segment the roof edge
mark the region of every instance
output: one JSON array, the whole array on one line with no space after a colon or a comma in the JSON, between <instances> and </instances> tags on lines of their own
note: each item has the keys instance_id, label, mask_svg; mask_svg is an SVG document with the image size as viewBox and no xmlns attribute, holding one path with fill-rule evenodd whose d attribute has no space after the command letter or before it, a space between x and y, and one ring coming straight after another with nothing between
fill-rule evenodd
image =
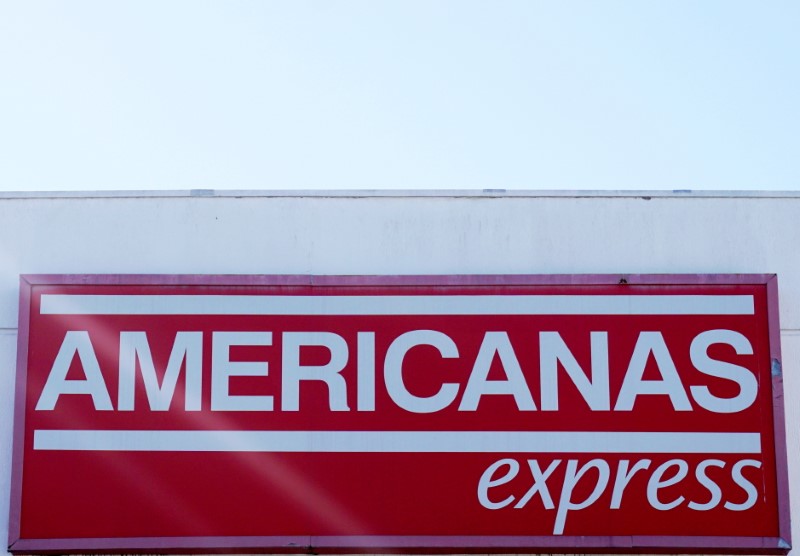
<instances>
[{"instance_id":1,"label":"roof edge","mask_svg":"<svg viewBox=\"0 0 800 556\"><path fill-rule=\"evenodd\" d=\"M631 198L791 198L800 198L800 191L738 190L690 190L686 189L666 190L567 190L503 189L358 189L238 190L216 189L188 189L184 190L116 190L72 191L0 191L0 200L34 199L123 198L288 198L303 197L326 198L417 198Z\"/></svg>"}]
</instances>

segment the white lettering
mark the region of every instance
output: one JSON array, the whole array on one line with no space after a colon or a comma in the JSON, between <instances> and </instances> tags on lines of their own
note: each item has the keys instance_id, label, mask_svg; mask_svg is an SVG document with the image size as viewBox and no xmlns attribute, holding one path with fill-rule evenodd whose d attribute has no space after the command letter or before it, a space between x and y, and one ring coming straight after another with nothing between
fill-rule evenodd
<instances>
[{"instance_id":1,"label":"white lettering","mask_svg":"<svg viewBox=\"0 0 800 556\"><path fill-rule=\"evenodd\" d=\"M724 504L724 508L735 511L743 511L753 507L758 498L758 494L757 490L753 484L743 476L742 471L743 467L750 467L761 468L761 462L753 459L745 459L734 464L732 471L732 477L735 483L743 489L747 495L747 499L741 503L734 503L729 501Z\"/></svg>"},{"instance_id":2,"label":"white lettering","mask_svg":"<svg viewBox=\"0 0 800 556\"><path fill-rule=\"evenodd\" d=\"M554 526L553 534L558 535L563 534L568 511L585 509L597 500L605 489L609 481L610 471L608 463L601 459L592 459L577 470L577 460L568 460L567 467ZM583 502L576 503L571 500L572 492L582 477L592 468L597 469L598 473L598 478L593 490Z\"/></svg>"},{"instance_id":3,"label":"white lettering","mask_svg":"<svg viewBox=\"0 0 800 556\"><path fill-rule=\"evenodd\" d=\"M533 481L527 492L513 505L514 509L524 508L538 494L546 511L556 510L553 534L563 535L569 512L588 508L597 502L610 484L611 463L599 458L591 460L579 467L580 460L568 459L562 483L558 505L554 505L547 482L557 470L562 460L553 460L543 472L537 459L527 459ZM687 498L679 496L670 501L661 501L659 491L676 485L687 477L691 465L684 459L671 459L658 466L647 479L646 499L653 508L660 511L670 511L680 506ZM507 484L517 477L521 464L515 459L507 458L497 461L484 471L478 483L478 498L483 507L493 510L511 507L516 495L514 489L504 500L492 501L489 497L489 489ZM710 493L706 502L689 501L688 508L697 511L707 511L718 508L728 490L727 483L719 483L710 477L708 472L710 468L724 469L727 463L718 459L705 459L697 463L694 472L697 482ZM611 495L610 510L620 509L626 488L637 473L649 469L652 463L651 459L632 460L624 459L618 462ZM734 511L744 511L753 507L758 500L759 492L755 484L743 476L743 469L747 467L761 468L762 463L756 460L746 459L734 464L731 476L734 483L743 490L747 498L742 502L727 501L723 504L726 509ZM572 500L574 496L591 491L583 501ZM596 480L585 477L592 469L597 471ZM694 494L695 484L684 485ZM553 479L558 486L558 476Z\"/></svg>"},{"instance_id":4,"label":"white lettering","mask_svg":"<svg viewBox=\"0 0 800 556\"><path fill-rule=\"evenodd\" d=\"M543 410L557 410L559 406L558 399L558 363L560 363L591 409L595 411L605 411L610 409L609 386L608 332L590 332L592 380L588 378L558 332L540 332L541 405Z\"/></svg>"},{"instance_id":5,"label":"white lettering","mask_svg":"<svg viewBox=\"0 0 800 556\"><path fill-rule=\"evenodd\" d=\"M651 463L650 459L638 460L628 472L629 460L621 460L618 466L610 506L611 509L620 509L624 491L630 481L638 471L648 469Z\"/></svg>"},{"instance_id":6,"label":"white lettering","mask_svg":"<svg viewBox=\"0 0 800 556\"><path fill-rule=\"evenodd\" d=\"M375 411L375 332L358 332L357 337L357 407L358 411Z\"/></svg>"},{"instance_id":7,"label":"white lettering","mask_svg":"<svg viewBox=\"0 0 800 556\"><path fill-rule=\"evenodd\" d=\"M299 411L299 383L303 380L315 380L324 382L328 388L329 398L329 408L333 411L348 411L346 384L344 377L340 374L348 360L348 349L347 344L341 336L328 332L285 332L282 338L283 343L282 358L282 409L286 411ZM300 365L300 351L302 346L316 346L326 348L330 353L330 360L326 365Z\"/></svg>"},{"instance_id":8,"label":"white lettering","mask_svg":"<svg viewBox=\"0 0 800 556\"><path fill-rule=\"evenodd\" d=\"M136 362L138 358L142 377L150 409L156 411L165 411L169 409L176 387L182 364L185 360L186 376L184 404L187 411L199 411L201 407L202 361L202 332L177 332L161 385L159 384L146 333L142 331L122 331L120 336L118 401L118 410L129 411L134 410Z\"/></svg>"},{"instance_id":9,"label":"white lettering","mask_svg":"<svg viewBox=\"0 0 800 556\"><path fill-rule=\"evenodd\" d=\"M480 479L478 485L478 498L482 506L488 509L494 510L502 508L507 506L513 502L514 497L510 496L499 502L492 502L488 496L488 490L493 487L505 484L512 480L518 474L520 466L515 459L505 458L494 463L485 470ZM508 466L508 471L502 476L494 479L493 476L502 466Z\"/></svg>"},{"instance_id":10,"label":"white lettering","mask_svg":"<svg viewBox=\"0 0 800 556\"><path fill-rule=\"evenodd\" d=\"M535 494L539 493L543 504L543 507L547 509L554 509L555 507L547 485L547 480L560 464L562 460L554 460L543 473L537 460L528 460L528 464L533 478L533 484L530 488L514 507L517 508L522 508L530 501Z\"/></svg>"},{"instance_id":11,"label":"white lettering","mask_svg":"<svg viewBox=\"0 0 800 556\"><path fill-rule=\"evenodd\" d=\"M524 411L537 410L517 358L506 332L486 332L477 356L459 407L459 411L476 411L482 395L512 395L519 410ZM506 380L488 380L488 376L495 354L498 355L506 376Z\"/></svg>"},{"instance_id":12,"label":"white lettering","mask_svg":"<svg viewBox=\"0 0 800 556\"><path fill-rule=\"evenodd\" d=\"M113 410L112 403L94 350L87 331L67 331L37 404L36 410L53 410L61 394L78 394L91 395L95 410ZM66 378L73 359L76 353L84 372L85 380L71 379Z\"/></svg>"},{"instance_id":13,"label":"white lettering","mask_svg":"<svg viewBox=\"0 0 800 556\"><path fill-rule=\"evenodd\" d=\"M419 413L432 413L443 409L451 404L457 395L458 391L458 384L445 382L437 393L429 397L421 397L411 394L405 386L402 375L402 367L405 356L411 348L422 345L434 346L443 358L458 358L457 346L450 337L441 332L430 330L415 330L403 334L394 340L387 351L384 368L384 374L387 391L394 402L402 408L410 412Z\"/></svg>"},{"instance_id":14,"label":"white lettering","mask_svg":"<svg viewBox=\"0 0 800 556\"><path fill-rule=\"evenodd\" d=\"M214 331L212 340L211 411L273 411L273 397L262 395L231 395L229 389L230 378L234 376L268 376L268 364L264 362L230 361L230 347L235 345L240 346L272 346L272 332L232 332Z\"/></svg>"},{"instance_id":15,"label":"white lettering","mask_svg":"<svg viewBox=\"0 0 800 556\"><path fill-rule=\"evenodd\" d=\"M692 408L661 332L641 332L637 340L615 407L615 411L627 411L632 410L637 397L641 395L668 395L675 411L690 411ZM649 357L652 352L663 380L643 380L643 376Z\"/></svg>"},{"instance_id":16,"label":"white lettering","mask_svg":"<svg viewBox=\"0 0 800 556\"><path fill-rule=\"evenodd\" d=\"M750 407L757 397L758 383L753 373L749 370L740 366L710 358L706 350L713 344L727 344L733 346L737 355L749 355L753 354L753 348L747 338L740 333L730 330L709 330L698 335L693 341L690 348L691 361L697 370L705 374L735 382L739 388L739 392L734 398L720 398L712 394L707 386L691 386L690 390L694 399L701 407L717 413L733 413L742 411Z\"/></svg>"},{"instance_id":17,"label":"white lettering","mask_svg":"<svg viewBox=\"0 0 800 556\"><path fill-rule=\"evenodd\" d=\"M651 506L658 510L665 511L676 507L684 501L684 497L680 496L671 502L663 503L658 499L658 490L676 484L688 475L688 464L685 460L677 459L672 459L659 466L653 473L648 482L647 489L647 499ZM669 468L676 466L678 468L675 475L665 480L661 480L663 476Z\"/></svg>"},{"instance_id":18,"label":"white lettering","mask_svg":"<svg viewBox=\"0 0 800 556\"><path fill-rule=\"evenodd\" d=\"M722 468L726 465L724 461L716 459L709 459L701 462L697 467L695 473L698 482L706 488L711 495L710 500L705 503L689 502L688 507L694 510L703 511L707 511L712 509L718 505L722 497L722 493L720 488L706 473L707 467L717 467Z\"/></svg>"}]
</instances>

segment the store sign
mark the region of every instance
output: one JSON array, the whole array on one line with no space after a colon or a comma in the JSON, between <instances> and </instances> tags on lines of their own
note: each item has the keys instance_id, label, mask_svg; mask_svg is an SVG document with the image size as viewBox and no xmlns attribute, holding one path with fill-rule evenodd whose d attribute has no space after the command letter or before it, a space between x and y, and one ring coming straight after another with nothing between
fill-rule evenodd
<instances>
[{"instance_id":1,"label":"store sign","mask_svg":"<svg viewBox=\"0 0 800 556\"><path fill-rule=\"evenodd\" d=\"M252 551L275 552L387 551L404 552L710 551L780 553L790 548L776 280L767 275L328 277L298 276L98 276L22 276L10 548L11 552Z\"/></svg>"}]
</instances>

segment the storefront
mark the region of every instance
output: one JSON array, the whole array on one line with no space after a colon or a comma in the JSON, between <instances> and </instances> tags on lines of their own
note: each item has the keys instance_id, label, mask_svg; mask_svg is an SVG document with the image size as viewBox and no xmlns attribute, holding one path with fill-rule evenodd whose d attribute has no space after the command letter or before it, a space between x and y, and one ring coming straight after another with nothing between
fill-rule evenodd
<instances>
[{"instance_id":1,"label":"storefront","mask_svg":"<svg viewBox=\"0 0 800 556\"><path fill-rule=\"evenodd\" d=\"M525 192L176 192L176 193L7 194L0 198L0 217L4 223L5 247L0 252L0 359L4 416L0 481L6 501L0 522L10 524L13 551L786 552L800 514L800 259L793 255L800 240L800 194L526 193ZM321 435L285 438L284 456L269 461L288 470L271 479L285 484L271 499L284 505L287 528L220 527L236 505L258 511L259 496L247 500L248 474L257 483L265 461L246 457L230 468L219 430L265 432L252 423L267 415L281 432L310 430ZM33 453L18 449L11 479L17 352L23 353L28 383L28 427L38 427L36 443L50 457L29 470L23 491L22 459ZM214 437L147 435L120 441L120 431L176 432L182 423L158 415L247 413L250 424L208 426ZM414 384L413 372L401 367L419 345L430 351L421 367L441 366L448 359L461 362L463 379ZM182 470L208 465L242 477L234 495L228 483L216 492L209 475L177 488ZM252 297L281 295L280 313L295 321L249 320L253 315L275 315L276 308L253 308ZM379 476L364 471L360 496L348 507L354 467L374 465ZM532 431L514 425L516 412L503 416L509 406L548 425ZM304 417L304 407L326 406L324 418L333 425L317 428ZM410 483L391 479L393 454L404 456ZM147 543L115 523L144 519ZM456 482L439 490L446 499L469 489L469 499L452 506L436 501L438 485ZM57 487L73 479L85 482L86 501ZM241 390L240 381L270 376L283 382ZM638 418L643 398L660 400L644 416L649 426L624 421ZM33 429L21 428L17 402L17 440L33 447ZM129 463L147 453L171 454L165 461ZM292 512L292 500L316 505L313 513ZM565 408L588 411L573 428ZM687 475L692 486L685 492L670 489ZM715 380L693 384L684 369ZM471 472L463 454L481 452ZM90 441L65 429L92 430ZM164 413L139 417L143 405ZM297 309L311 297L321 307ZM382 491L380 475L396 486Z\"/></svg>"}]
</instances>

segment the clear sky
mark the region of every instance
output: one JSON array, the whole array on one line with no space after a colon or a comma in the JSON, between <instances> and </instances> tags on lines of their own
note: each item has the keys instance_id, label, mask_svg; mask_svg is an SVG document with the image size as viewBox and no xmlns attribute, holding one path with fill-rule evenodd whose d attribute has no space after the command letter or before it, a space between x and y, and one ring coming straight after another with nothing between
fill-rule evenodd
<instances>
[{"instance_id":1,"label":"clear sky","mask_svg":"<svg viewBox=\"0 0 800 556\"><path fill-rule=\"evenodd\" d=\"M15 1L0 2L0 186L1 190L188 189L346 189L489 188L512 189L800 189L800 4L796 1L471 1L467 0L337 1Z\"/></svg>"}]
</instances>

